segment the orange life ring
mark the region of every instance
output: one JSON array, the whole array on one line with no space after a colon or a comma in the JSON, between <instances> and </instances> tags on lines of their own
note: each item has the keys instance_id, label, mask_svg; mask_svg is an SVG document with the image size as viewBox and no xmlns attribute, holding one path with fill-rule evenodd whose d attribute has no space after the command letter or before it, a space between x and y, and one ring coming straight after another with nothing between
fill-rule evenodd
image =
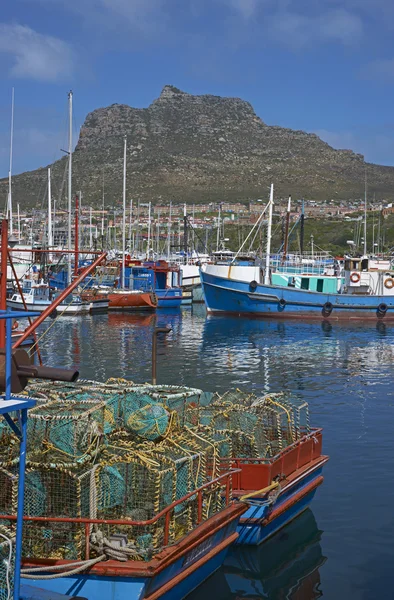
<instances>
[{"instance_id":1,"label":"orange life ring","mask_svg":"<svg viewBox=\"0 0 394 600\"><path fill-rule=\"evenodd\" d=\"M386 278L384 282L384 286L388 289L392 289L394 286L394 280L391 278Z\"/></svg>"},{"instance_id":2,"label":"orange life ring","mask_svg":"<svg viewBox=\"0 0 394 600\"><path fill-rule=\"evenodd\" d=\"M352 283L356 283L360 281L360 274L356 272L355 272L350 275L350 280Z\"/></svg>"}]
</instances>

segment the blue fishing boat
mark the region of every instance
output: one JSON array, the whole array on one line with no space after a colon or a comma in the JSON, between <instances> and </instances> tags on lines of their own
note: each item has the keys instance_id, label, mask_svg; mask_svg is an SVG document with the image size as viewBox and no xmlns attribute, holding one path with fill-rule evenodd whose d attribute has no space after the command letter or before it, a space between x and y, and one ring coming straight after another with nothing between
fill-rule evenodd
<instances>
[{"instance_id":1,"label":"blue fishing boat","mask_svg":"<svg viewBox=\"0 0 394 600\"><path fill-rule=\"evenodd\" d=\"M149 292L153 292L157 298L157 308L177 308L181 306L183 297L181 283L181 273L179 265L171 264L164 260L143 262L130 259L126 261L125 272L125 285L120 281L120 288Z\"/></svg>"},{"instance_id":2,"label":"blue fishing boat","mask_svg":"<svg viewBox=\"0 0 394 600\"><path fill-rule=\"evenodd\" d=\"M389 261L378 260L367 257L345 259L344 281L338 293L326 293L308 289L306 284L301 288L272 285L265 275L263 282L255 279L248 282L212 274L202 268L200 274L207 310L213 313L229 313L270 318L299 318L340 320L345 319L394 320L394 272Z\"/></svg>"}]
</instances>

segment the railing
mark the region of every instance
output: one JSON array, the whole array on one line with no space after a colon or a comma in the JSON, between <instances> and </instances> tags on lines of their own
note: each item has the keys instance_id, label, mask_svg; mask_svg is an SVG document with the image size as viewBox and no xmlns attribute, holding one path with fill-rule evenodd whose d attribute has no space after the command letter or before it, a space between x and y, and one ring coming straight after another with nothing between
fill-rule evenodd
<instances>
[{"instance_id":1,"label":"railing","mask_svg":"<svg viewBox=\"0 0 394 600\"><path fill-rule=\"evenodd\" d=\"M225 473L190 492L172 503L159 512L153 517L144 521L125 519L113 519L73 517L23 516L24 522L37 523L78 524L84 526L85 548L85 558L87 561L90 557L90 534L92 525L110 526L112 525L145 528L159 524L159 520L164 520L164 529L162 542L162 546L165 547L171 543L171 534L172 518L174 517L177 507L182 508L188 501L195 500L197 505L196 520L193 524L193 528L209 518L209 516L204 518L204 500L206 501L207 495L217 492L224 503L219 510L215 511L216 514L231 504L232 500L232 482L233 476L239 472L239 469L230 469ZM0 515L0 520L16 521L17 515ZM47 557L36 557L41 559Z\"/></svg>"}]
</instances>

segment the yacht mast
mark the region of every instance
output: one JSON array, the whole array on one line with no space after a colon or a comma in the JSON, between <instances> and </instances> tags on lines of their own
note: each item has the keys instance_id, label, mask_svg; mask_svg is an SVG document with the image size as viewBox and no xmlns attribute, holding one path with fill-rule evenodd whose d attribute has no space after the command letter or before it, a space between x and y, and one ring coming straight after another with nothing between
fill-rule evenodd
<instances>
[{"instance_id":1,"label":"yacht mast","mask_svg":"<svg viewBox=\"0 0 394 600\"><path fill-rule=\"evenodd\" d=\"M9 232L12 236L13 232L13 223L12 200L12 184L11 180L12 176L13 149L14 122L14 88L12 88L12 95L11 118L10 146L9 178L8 192L7 213L7 217L9 220Z\"/></svg>"},{"instance_id":2,"label":"yacht mast","mask_svg":"<svg viewBox=\"0 0 394 600\"><path fill-rule=\"evenodd\" d=\"M126 241L126 171L127 149L127 138L128 137L124 136L124 153L123 176L123 210L122 233L122 288L125 289L125 263Z\"/></svg>"},{"instance_id":3,"label":"yacht mast","mask_svg":"<svg viewBox=\"0 0 394 600\"><path fill-rule=\"evenodd\" d=\"M365 257L367 254L367 176L366 165L365 168L365 184L364 205L364 248L363 252Z\"/></svg>"},{"instance_id":4,"label":"yacht mast","mask_svg":"<svg viewBox=\"0 0 394 600\"><path fill-rule=\"evenodd\" d=\"M51 170L52 169L48 168L48 232L47 234L48 248L51 248L53 245L53 238L52 217L52 211L51 188Z\"/></svg>"},{"instance_id":5,"label":"yacht mast","mask_svg":"<svg viewBox=\"0 0 394 600\"><path fill-rule=\"evenodd\" d=\"M265 285L270 285L270 259L271 243L272 225L272 221L274 198L274 186L275 185L271 184L269 206L269 210L268 225L267 236L266 257L265 274L264 281Z\"/></svg>"},{"instance_id":6,"label":"yacht mast","mask_svg":"<svg viewBox=\"0 0 394 600\"><path fill-rule=\"evenodd\" d=\"M68 283L70 284L72 280L72 257L71 253L72 241L72 107L73 93L71 90L68 95L69 113L69 133L68 156L69 160L68 169L68 252Z\"/></svg>"}]
</instances>

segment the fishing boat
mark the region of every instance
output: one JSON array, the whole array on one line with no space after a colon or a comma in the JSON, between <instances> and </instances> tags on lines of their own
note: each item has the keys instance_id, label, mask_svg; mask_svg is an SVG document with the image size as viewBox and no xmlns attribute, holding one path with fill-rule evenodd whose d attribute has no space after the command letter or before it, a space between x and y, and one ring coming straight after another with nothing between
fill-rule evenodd
<instances>
[{"instance_id":1,"label":"fishing boat","mask_svg":"<svg viewBox=\"0 0 394 600\"><path fill-rule=\"evenodd\" d=\"M108 296L109 302L109 310L146 311L153 311L156 309L158 302L154 292L142 292L138 290L118 290L114 289Z\"/></svg>"},{"instance_id":2,"label":"fishing boat","mask_svg":"<svg viewBox=\"0 0 394 600\"><path fill-rule=\"evenodd\" d=\"M312 277L300 277L300 287L274 285L271 276L271 236L273 205L273 185L271 185L270 200L268 204L269 212L265 268L257 271L253 279L232 278L228 275L218 275L203 266L200 270L200 274L207 311L215 313L228 313L278 319L293 318L328 320L394 320L394 271L390 261L368 256L345 258L343 273L332 278L340 288L336 291L323 291L325 281L313 275L316 280L316 292L310 285Z\"/></svg>"},{"instance_id":3,"label":"fishing boat","mask_svg":"<svg viewBox=\"0 0 394 600\"><path fill-rule=\"evenodd\" d=\"M7 301L7 307L13 310L24 310L26 304L27 310L33 310L36 312L42 312L52 304L53 296L51 291L49 285L42 280L37 283L30 279L25 278L23 282L22 292L23 296L18 292L15 292Z\"/></svg>"},{"instance_id":4,"label":"fishing boat","mask_svg":"<svg viewBox=\"0 0 394 600\"><path fill-rule=\"evenodd\" d=\"M80 295L76 294L69 294L58 306L55 313L59 316L67 315L66 316L74 315L72 316L83 315L89 313L90 309L90 303L82 299Z\"/></svg>"},{"instance_id":5,"label":"fishing boat","mask_svg":"<svg viewBox=\"0 0 394 600\"><path fill-rule=\"evenodd\" d=\"M224 436L202 434L197 436L175 428L163 439L164 428L175 426L164 417L163 407L176 406L197 399L201 390L163 386L134 386L129 382L110 381L106 384L84 382L67 385L38 383L29 386L28 397L39 399L39 404L31 411L27 428L28 443L23 544L22 585L24 598L45 598L43 590L72 597L112 597L133 599L183 598L221 566L230 546L238 538L237 525L246 505L231 498L232 480L236 472L220 473L218 463L215 473L207 467L209 457L227 445ZM16 520L15 507L4 495L0 511L0 519L12 523ZM0 479L7 490L15 481L4 469L0 469ZM0 440L3 467L13 451ZM116 431L115 424L121 418L128 430ZM42 452L44 438L50 443L51 449ZM135 445L137 430L145 443ZM62 497L65 502L53 503L55 497ZM96 438L100 429L106 438ZM137 409L138 419L130 419Z\"/></svg>"},{"instance_id":6,"label":"fishing boat","mask_svg":"<svg viewBox=\"0 0 394 600\"><path fill-rule=\"evenodd\" d=\"M309 278L301 277L302 287L295 287L274 285L254 279L249 282L211 274L201 268L201 277L207 310L214 313L230 313L272 318L298 318L340 320L394 320L394 272L390 262L367 257L345 259L344 282L339 292L323 292L307 289Z\"/></svg>"},{"instance_id":7,"label":"fishing boat","mask_svg":"<svg viewBox=\"0 0 394 600\"><path fill-rule=\"evenodd\" d=\"M136 291L154 293L157 298L157 308L177 308L181 306L183 296L181 284L181 273L179 265L175 264L171 264L164 260L154 261L142 261L129 259L126 263L125 270L125 284L124 288Z\"/></svg>"},{"instance_id":8,"label":"fishing boat","mask_svg":"<svg viewBox=\"0 0 394 600\"><path fill-rule=\"evenodd\" d=\"M233 495L243 502L249 503L249 508L241 518L238 530L239 536L235 544L260 545L309 507L318 487L323 483L322 470L329 458L322 454L322 429L309 429L309 411L307 403L281 394L272 394L257 398L253 395L236 390L212 398L208 405L187 408L186 416L191 424L208 426L229 436L232 441L232 459L222 458L222 468L226 471L232 467L237 471L233 479Z\"/></svg>"},{"instance_id":9,"label":"fishing boat","mask_svg":"<svg viewBox=\"0 0 394 600\"><path fill-rule=\"evenodd\" d=\"M112 288L101 286L103 287L93 286L81 291L80 296L82 300L88 303L90 313L107 312L109 305L109 294Z\"/></svg>"}]
</instances>

